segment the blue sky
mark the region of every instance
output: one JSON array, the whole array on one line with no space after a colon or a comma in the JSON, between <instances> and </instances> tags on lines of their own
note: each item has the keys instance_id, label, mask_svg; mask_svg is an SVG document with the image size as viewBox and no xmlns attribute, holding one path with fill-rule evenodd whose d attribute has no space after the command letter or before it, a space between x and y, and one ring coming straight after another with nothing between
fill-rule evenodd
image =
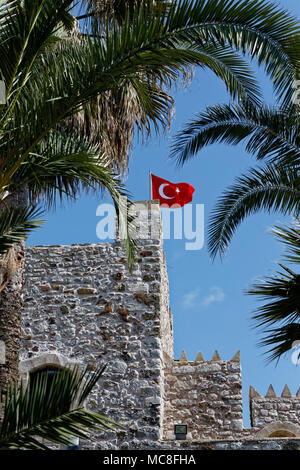
<instances>
[{"instance_id":1,"label":"blue sky","mask_svg":"<svg viewBox=\"0 0 300 470\"><path fill-rule=\"evenodd\" d=\"M185 349L188 359L194 360L198 351L202 352L205 359L209 361L217 348L223 360L230 360L239 348L241 352L243 387L244 425L249 426L248 394L250 384L260 393L265 394L270 383L274 386L275 392L280 395L286 382L294 396L299 387L299 368L293 364L289 354L277 364L267 364L263 349L256 346L260 336L250 320L251 314L259 304L256 298L245 295L245 291L256 278L274 274L277 262L282 252L282 247L268 231L274 224L290 220L277 213L270 215L262 213L247 219L239 228L223 261L211 261L205 244L200 251L185 251L184 240L165 240L164 246L166 254L170 286L170 304L174 318L175 358ZM243 146L231 147L223 145L209 146L182 168L178 168L168 158L169 147L175 132L198 111L203 110L205 106L229 101L224 85L210 71L197 71L190 87L175 92L176 112L170 134L166 136L152 137L148 144L135 143L126 184L134 200L149 199L149 171L172 182L187 182L195 187L193 203L205 204L205 228L210 213L218 197L238 176L257 163L243 151ZM27 241L28 245L86 243L97 243L96 232L96 208L100 202L109 201L107 197L84 196L75 203L66 205L47 215L47 221L43 228L31 235ZM270 84L261 70L256 70L265 98L269 103L272 99ZM299 17L299 0L280 0L279 4L287 8Z\"/></svg>"}]
</instances>

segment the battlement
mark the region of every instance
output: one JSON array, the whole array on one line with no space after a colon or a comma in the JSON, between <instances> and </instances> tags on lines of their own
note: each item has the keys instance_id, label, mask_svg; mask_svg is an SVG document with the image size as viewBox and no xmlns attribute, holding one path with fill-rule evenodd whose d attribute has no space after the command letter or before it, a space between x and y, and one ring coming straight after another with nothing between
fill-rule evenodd
<instances>
[{"instance_id":1,"label":"battlement","mask_svg":"<svg viewBox=\"0 0 300 470\"><path fill-rule=\"evenodd\" d=\"M282 427L282 423L294 425L298 426L298 434L300 430L299 426L300 404L300 388L294 397L292 395L289 388L286 384L280 396L277 396L272 385L270 385L265 396L260 395L251 385L249 393L251 424L254 429L261 429L268 425L267 432L272 431L277 433L281 432L280 437L284 434L285 429ZM270 424L275 422L280 424L275 429L274 425L270 428Z\"/></svg>"},{"instance_id":2,"label":"battlement","mask_svg":"<svg viewBox=\"0 0 300 470\"><path fill-rule=\"evenodd\" d=\"M174 359L175 362L178 362L178 366L179 365L188 363L190 365L197 365L197 363L201 362L205 362L209 364L211 362L222 362L222 360L218 351L219 350L215 350L215 351L211 359L212 360L207 360L205 361L201 352L199 351L196 356L195 361L188 361L185 351L183 350L182 352L179 360ZM230 361L223 361L226 362L240 362L240 351L237 351L237 352L232 358Z\"/></svg>"},{"instance_id":3,"label":"battlement","mask_svg":"<svg viewBox=\"0 0 300 470\"><path fill-rule=\"evenodd\" d=\"M254 387L250 386L249 395L252 400L257 399L274 398L278 399L285 398L291 398L300 399L300 387L298 390L295 396L292 395L289 388L287 384L284 387L282 392L280 396L277 396L272 385L272 383L269 387L267 392L265 396L260 395L255 389Z\"/></svg>"},{"instance_id":4,"label":"battlement","mask_svg":"<svg viewBox=\"0 0 300 470\"><path fill-rule=\"evenodd\" d=\"M164 438L169 439L174 439L174 433L173 426L180 423L188 425L188 438L193 440L218 438L223 439L240 434L243 429L242 412L242 389L240 355L239 350L230 361L223 361L216 349L211 360L205 361L201 352L197 354L195 361L188 361L184 350L179 360L174 359L166 361L165 378L165 387Z\"/></svg>"}]
</instances>

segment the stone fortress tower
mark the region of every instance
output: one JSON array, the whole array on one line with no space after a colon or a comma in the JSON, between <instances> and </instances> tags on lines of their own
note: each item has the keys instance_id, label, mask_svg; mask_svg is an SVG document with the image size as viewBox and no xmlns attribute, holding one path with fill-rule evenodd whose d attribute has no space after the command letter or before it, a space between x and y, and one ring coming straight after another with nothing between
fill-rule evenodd
<instances>
[{"instance_id":1,"label":"stone fortress tower","mask_svg":"<svg viewBox=\"0 0 300 470\"><path fill-rule=\"evenodd\" d=\"M24 380L29 380L31 373L46 367L63 368L75 364L95 370L100 364L108 364L106 371L89 400L88 407L124 425L125 429L117 433L107 432L99 435L96 443L81 442L81 448L116 449L206 449L267 449L300 448L300 390L294 398L286 386L281 397L276 397L271 386L264 398L251 387L250 394L251 429L244 429L242 417L242 388L239 352L229 361L222 360L217 351L210 360L205 360L199 352L194 361L188 361L184 352L178 361L173 356L173 332L172 317L169 305L169 285L162 240L159 201L143 201L139 206L139 220L144 227L151 223L151 236L140 241L134 271L129 275L125 256L120 242L63 246L47 246L27 247L23 323L23 337L19 371ZM174 428L178 424L187 425L187 440L175 440Z\"/></svg>"}]
</instances>

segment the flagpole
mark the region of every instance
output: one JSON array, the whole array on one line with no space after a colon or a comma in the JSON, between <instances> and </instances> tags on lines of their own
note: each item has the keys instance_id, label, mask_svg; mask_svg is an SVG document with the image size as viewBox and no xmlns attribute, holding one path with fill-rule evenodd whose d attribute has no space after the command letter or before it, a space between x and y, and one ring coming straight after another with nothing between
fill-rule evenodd
<instances>
[{"instance_id":1,"label":"flagpole","mask_svg":"<svg viewBox=\"0 0 300 470\"><path fill-rule=\"evenodd\" d=\"M149 189L150 195L150 201L151 201L153 196L152 191L152 179L151 175L152 175L151 171L149 171L149 179L150 185Z\"/></svg>"}]
</instances>

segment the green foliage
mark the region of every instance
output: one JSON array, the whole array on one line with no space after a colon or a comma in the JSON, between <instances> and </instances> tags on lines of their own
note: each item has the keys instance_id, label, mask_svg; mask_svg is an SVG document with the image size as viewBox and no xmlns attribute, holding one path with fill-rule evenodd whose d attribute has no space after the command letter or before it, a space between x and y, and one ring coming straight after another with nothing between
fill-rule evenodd
<instances>
[{"instance_id":1,"label":"green foliage","mask_svg":"<svg viewBox=\"0 0 300 470\"><path fill-rule=\"evenodd\" d=\"M0 179L0 196L2 207L1 220L3 228L2 246L6 249L41 224L31 216L36 213L31 207L40 201L49 206L55 204L57 197L61 200L65 196L75 199L84 190L108 190L119 212L121 205L120 200L128 195L123 185L112 170L111 162L104 158L99 146L92 145L73 131L64 131L59 122L64 116L71 113L64 101L63 109L52 85L60 81L55 69L41 72L41 66L47 67L46 60L47 54L58 57L55 43L71 43L69 38L63 40L55 34L62 25L69 31L74 23L74 19L69 12L72 2L58 2L47 1L4 4L0 10L0 34L3 59L0 68L1 75L6 85L6 104L0 107L0 150L1 154ZM29 201L16 210L7 208L6 201L8 197L23 191L25 187L29 195ZM130 225L127 221L127 237L125 247L128 255L129 267L131 269L134 257L135 244L129 235ZM75 98L76 92L71 76L66 76L62 84L64 89L59 89L59 93L66 94L68 82L70 94ZM64 66L72 61L72 55L68 55L60 67L61 76L65 74ZM51 106L43 106L48 98Z\"/></svg>"},{"instance_id":2,"label":"green foliage","mask_svg":"<svg viewBox=\"0 0 300 470\"><path fill-rule=\"evenodd\" d=\"M262 210L269 212L279 210L285 214L299 214L300 202L299 169L300 145L299 133L300 125L299 113L296 106L290 106L286 108L273 108L265 106L256 107L249 103L239 104L210 106L193 121L187 125L183 131L178 134L173 146L173 157L177 158L178 163L182 164L206 146L220 142L232 145L244 143L246 151L260 161L266 162L262 167L251 169L245 174L236 179L236 183L227 189L218 201L212 213L209 228L209 249L212 256L224 255L239 224L248 216Z\"/></svg>"},{"instance_id":3,"label":"green foliage","mask_svg":"<svg viewBox=\"0 0 300 470\"><path fill-rule=\"evenodd\" d=\"M194 156L205 147L217 143L224 143L230 145L237 145L245 142L245 151L259 160L266 159L271 163L295 164L298 160L300 144L299 129L299 114L296 107L284 108L276 108L265 105L253 106L250 102L240 104L225 104L208 107L204 112L200 113L175 136L172 148L172 155L176 160L178 164L183 164L189 159Z\"/></svg>"},{"instance_id":4,"label":"green foliage","mask_svg":"<svg viewBox=\"0 0 300 470\"><path fill-rule=\"evenodd\" d=\"M298 170L293 168L279 167L270 164L261 169L252 169L246 174L238 178L235 184L226 190L216 205L211 214L208 232L209 239L208 244L209 250L213 258L219 253L223 257L239 224L248 216L263 210L269 213L275 211L279 211L285 215L290 214L297 216L300 212L300 182Z\"/></svg>"},{"instance_id":5,"label":"green foliage","mask_svg":"<svg viewBox=\"0 0 300 470\"><path fill-rule=\"evenodd\" d=\"M163 115L164 105L151 99L151 89L145 87L150 78L170 84L187 65L207 66L223 79L232 95L257 101L257 89L247 66L230 49L237 49L244 53L248 52L267 66L269 74L276 75L276 83L283 74L284 82L280 86L287 94L291 92L291 65L297 62L287 44L299 34L296 22L286 13L280 11L264 2L231 2L217 0L175 3L165 15L154 15L149 19L149 13L142 8L136 10L133 16L128 15L123 24L114 23L103 37L101 25L94 23L91 36L83 36L77 41L60 40L59 47L47 47L47 42L53 39L57 26L65 17L66 9L72 4L70 0L61 2L58 10L56 2L50 1L34 2L36 10L31 11L31 2L26 2L23 7L18 4L11 15L3 14L4 25L0 32L1 42L0 46L1 74L7 85L7 104L1 123L7 125L8 119L13 129L19 128L26 115L26 128L24 150L26 156L46 133L64 118L76 112L81 106L100 94L113 88L121 79L139 80L139 97L145 108L147 116L153 121L160 120ZM11 116L16 105L19 112ZM7 62L7 53L11 48L12 52ZM40 74L41 68L48 72Z\"/></svg>"},{"instance_id":6,"label":"green foliage","mask_svg":"<svg viewBox=\"0 0 300 470\"><path fill-rule=\"evenodd\" d=\"M13 208L7 208L0 212L0 254L3 255L16 243L21 242L28 233L42 225L42 221L35 219L40 216L40 211L39 211L33 207L15 207Z\"/></svg>"},{"instance_id":7,"label":"green foliage","mask_svg":"<svg viewBox=\"0 0 300 470\"><path fill-rule=\"evenodd\" d=\"M84 403L104 371L105 367L94 372L82 371L78 368L55 371L53 377L49 383L48 374L40 374L26 386L14 384L9 387L5 398L5 402L2 406L4 415L0 427L0 449L23 449L40 450L47 449L50 443L65 445L70 445L70 438L75 437L91 440L92 436L86 433L109 430L115 431L122 426L99 414L85 409ZM45 444L44 439L49 442ZM37 438L42 438L42 441Z\"/></svg>"},{"instance_id":8,"label":"green foliage","mask_svg":"<svg viewBox=\"0 0 300 470\"><path fill-rule=\"evenodd\" d=\"M248 290L248 294L254 295L267 302L257 310L253 318L256 327L261 328L264 333L264 338L259 344L264 347L269 347L268 354L269 361L278 360L287 352L290 352L296 341L300 341L300 275L285 265L278 263L281 269L275 276L265 278L263 281L256 283ZM300 225L298 220L293 226L284 227L276 226L273 230L273 234L287 247L287 253L284 260L299 265L300 259Z\"/></svg>"}]
</instances>

